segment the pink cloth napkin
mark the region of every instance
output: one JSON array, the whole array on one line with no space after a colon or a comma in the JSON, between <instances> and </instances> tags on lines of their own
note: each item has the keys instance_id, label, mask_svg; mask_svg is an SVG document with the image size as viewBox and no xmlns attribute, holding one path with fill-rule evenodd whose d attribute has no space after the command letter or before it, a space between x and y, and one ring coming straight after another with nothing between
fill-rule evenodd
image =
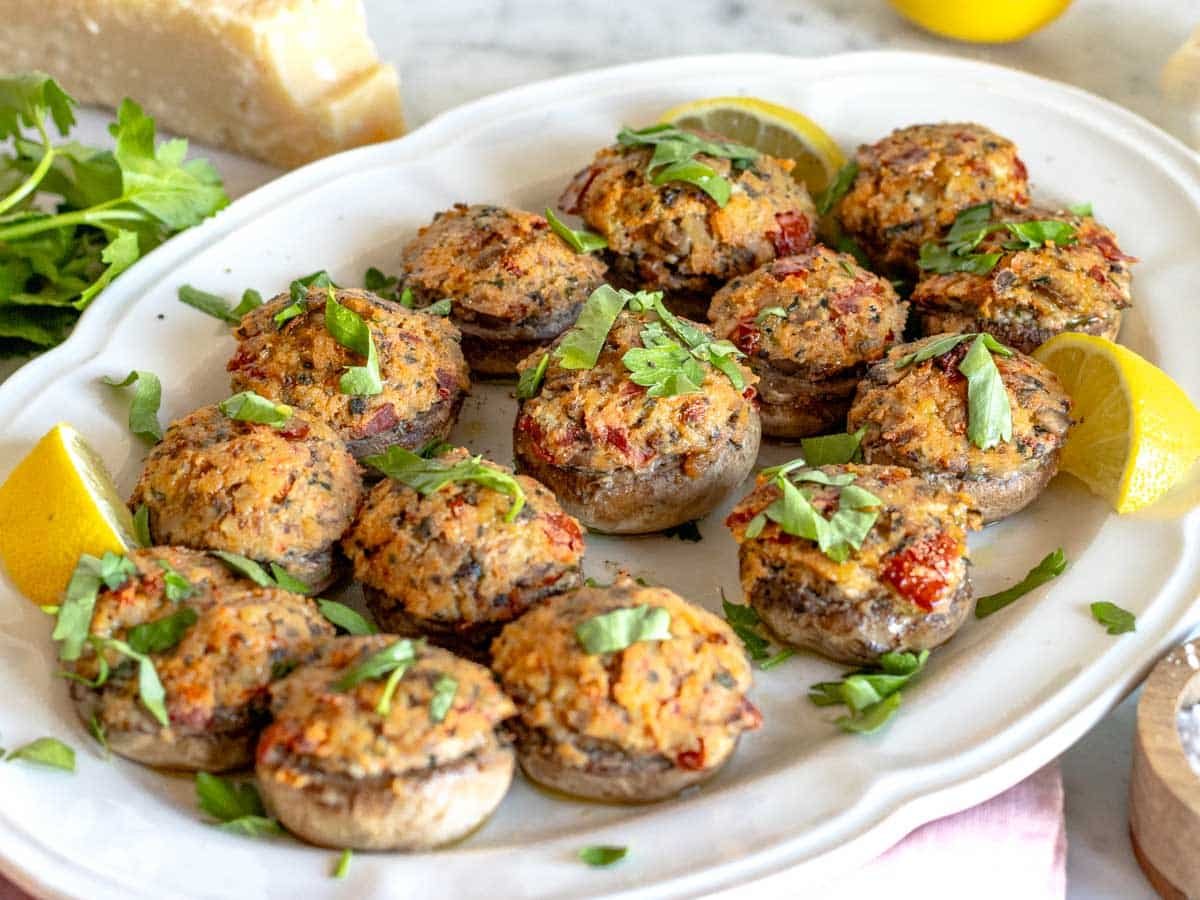
<instances>
[{"instance_id":1,"label":"pink cloth napkin","mask_svg":"<svg viewBox=\"0 0 1200 900\"><path fill-rule=\"evenodd\" d=\"M885 896L920 897L924 900L1015 900L1062 900L1065 896L1065 867L1066 841L1061 773L1056 761L993 799L965 811L924 825L861 870L814 894L825 900L857 900ZM0 900L29 900L28 895L0 876ZM772 885L786 874L768 880Z\"/></svg>"},{"instance_id":2,"label":"pink cloth napkin","mask_svg":"<svg viewBox=\"0 0 1200 900\"><path fill-rule=\"evenodd\" d=\"M825 900L853 900L886 896L919 896L924 900L992 900L1064 900L1066 888L1066 839L1061 772L1056 761L1005 792L977 806L920 827L887 852L857 872L834 883L819 894Z\"/></svg>"}]
</instances>

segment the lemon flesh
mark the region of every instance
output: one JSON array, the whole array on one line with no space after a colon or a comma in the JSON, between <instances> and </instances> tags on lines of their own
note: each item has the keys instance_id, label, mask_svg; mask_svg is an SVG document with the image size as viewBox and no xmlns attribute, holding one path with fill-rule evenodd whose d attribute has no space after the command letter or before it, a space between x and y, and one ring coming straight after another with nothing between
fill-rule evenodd
<instances>
[{"instance_id":1,"label":"lemon flesh","mask_svg":"<svg viewBox=\"0 0 1200 900\"><path fill-rule=\"evenodd\" d=\"M1200 414L1183 389L1160 369L1127 348L1098 337L1067 332L1052 338L1035 351L1034 356L1057 374L1073 401L1073 424L1062 454L1061 469L1081 479L1093 492L1105 498L1119 513L1129 513L1154 503L1183 478L1200 455Z\"/></svg>"},{"instance_id":2,"label":"lemon flesh","mask_svg":"<svg viewBox=\"0 0 1200 900\"><path fill-rule=\"evenodd\" d=\"M893 7L902 15L914 23L938 35L975 43L1004 43L1022 39L1043 27L1059 16L1069 4L1069 0L963 0L890 0Z\"/></svg>"},{"instance_id":3,"label":"lemon flesh","mask_svg":"<svg viewBox=\"0 0 1200 900\"><path fill-rule=\"evenodd\" d=\"M136 545L131 517L99 456L71 426L61 422L46 434L0 486L0 555L10 579L27 598L41 605L57 603L82 553L100 556L106 551L121 553Z\"/></svg>"},{"instance_id":4,"label":"lemon flesh","mask_svg":"<svg viewBox=\"0 0 1200 900\"><path fill-rule=\"evenodd\" d=\"M719 97L690 102L674 107L663 114L662 120L679 126L718 133L733 141L751 146L767 155L796 162L793 175L814 195L828 187L846 161L835 141L817 124L799 112L777 104L751 97Z\"/></svg>"}]
</instances>

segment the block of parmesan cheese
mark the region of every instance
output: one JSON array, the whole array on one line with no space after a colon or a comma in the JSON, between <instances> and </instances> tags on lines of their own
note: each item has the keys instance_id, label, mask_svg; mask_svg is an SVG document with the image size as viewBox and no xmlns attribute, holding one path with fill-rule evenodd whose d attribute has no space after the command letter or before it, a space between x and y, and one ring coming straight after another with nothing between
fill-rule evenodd
<instances>
[{"instance_id":1,"label":"block of parmesan cheese","mask_svg":"<svg viewBox=\"0 0 1200 900\"><path fill-rule=\"evenodd\" d=\"M127 95L140 103L166 129L290 168L342 149L395 137L403 131L397 73L379 61L367 33L361 0L3 0L2 27L5 47L0 66L7 73L39 69L56 77L80 102L115 106Z\"/></svg>"}]
</instances>

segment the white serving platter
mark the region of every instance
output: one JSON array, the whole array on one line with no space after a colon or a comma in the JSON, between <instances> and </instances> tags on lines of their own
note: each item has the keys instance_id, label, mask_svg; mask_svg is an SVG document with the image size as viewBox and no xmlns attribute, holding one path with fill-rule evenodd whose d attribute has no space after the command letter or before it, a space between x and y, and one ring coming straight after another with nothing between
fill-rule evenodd
<instances>
[{"instance_id":1,"label":"white serving platter","mask_svg":"<svg viewBox=\"0 0 1200 900\"><path fill-rule=\"evenodd\" d=\"M257 841L224 834L202 823L188 778L163 775L125 761L103 762L70 708L42 612L0 581L0 734L5 747L53 734L81 749L75 776L0 765L0 871L37 894L83 898L330 897L676 897L728 888L786 870L789 894L860 864L926 821L984 800L1052 760L1101 717L1200 616L1200 516L1186 491L1140 515L1120 518L1064 475L1027 511L972 538L977 592L986 593L1017 580L1050 549L1062 545L1073 565L1060 579L984 622L971 621L932 661L888 730L871 738L841 734L805 697L808 684L837 675L840 667L806 654L757 677L753 695L766 719L716 779L691 795L653 806L614 807L553 799L519 779L494 818L461 845L426 855L358 854L346 881L328 878L335 854L286 839ZM1135 301L1121 340L1168 371L1194 397L1200 397L1199 306L1200 161L1184 147L1140 118L1079 90L993 66L920 54L868 53L812 59L747 54L667 60L582 74L509 91L449 112L402 140L340 155L290 174L238 201L211 222L170 242L121 277L86 314L69 342L24 367L0 388L0 478L56 420L72 421L105 457L125 492L132 487L146 448L125 430L125 399L97 381L134 367L158 372L164 384L164 422L228 394L224 362L234 344L226 326L176 302L182 282L233 296L249 285L273 293L299 274L326 267L341 284L357 283L368 264L395 271L398 247L437 211L456 201L503 203L540 211L623 123L646 124L675 103L698 97L744 93L786 104L815 117L847 150L909 123L949 120L978 121L1017 141L1038 197L1093 202L1099 216L1137 257ZM700 525L704 542L589 537L587 570L605 580L620 565L719 610L718 588L738 597L735 547L721 524L732 498ZM511 387L474 388L454 437L478 450L510 462ZM1089 601L1116 601L1139 615L1136 633L1113 639L1088 616ZM591 870L576 859L581 846L600 843L629 845L629 859L609 870ZM766 446L764 465L794 456L786 447Z\"/></svg>"}]
</instances>

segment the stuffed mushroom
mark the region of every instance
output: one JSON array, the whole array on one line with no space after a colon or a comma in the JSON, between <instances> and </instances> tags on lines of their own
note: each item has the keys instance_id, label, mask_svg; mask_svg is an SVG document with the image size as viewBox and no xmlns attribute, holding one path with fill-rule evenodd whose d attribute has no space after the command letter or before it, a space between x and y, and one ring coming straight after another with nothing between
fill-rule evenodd
<instances>
[{"instance_id":1,"label":"stuffed mushroom","mask_svg":"<svg viewBox=\"0 0 1200 900\"><path fill-rule=\"evenodd\" d=\"M757 376L763 432L774 437L795 438L842 430L853 393L868 364L877 360L903 335L908 305L900 301L890 283L860 267L853 257L818 245L800 255L773 260L748 275L734 279L714 296L709 314L716 336L729 339L746 354L747 364Z\"/></svg>"},{"instance_id":2,"label":"stuffed mushroom","mask_svg":"<svg viewBox=\"0 0 1200 900\"><path fill-rule=\"evenodd\" d=\"M427 850L467 836L496 809L510 786L515 756L496 726L515 712L512 702L499 690L487 669L422 642L388 635L337 638L325 644L318 658L271 686L272 724L262 733L257 752L256 774L265 807L290 831L309 842L325 846L369 850Z\"/></svg>"},{"instance_id":3,"label":"stuffed mushroom","mask_svg":"<svg viewBox=\"0 0 1200 900\"><path fill-rule=\"evenodd\" d=\"M595 254L577 252L552 230L544 217L528 212L489 205L457 205L436 215L401 252L402 282L419 308L447 298L451 301L451 319L463 333L463 351L474 373L486 376L512 376L522 358L553 340L574 322L586 298L603 280L606 264Z\"/></svg>"},{"instance_id":4,"label":"stuffed mushroom","mask_svg":"<svg viewBox=\"0 0 1200 900\"><path fill-rule=\"evenodd\" d=\"M875 144L861 146L856 154L857 174L835 210L843 230L861 246L879 271L915 277L921 244L939 239L961 210L987 201L1022 207L1030 203L1027 171L1013 143L982 126L970 123L919 124L896 130Z\"/></svg>"},{"instance_id":5,"label":"stuffed mushroom","mask_svg":"<svg viewBox=\"0 0 1200 900\"><path fill-rule=\"evenodd\" d=\"M594 530L623 534L649 533L702 517L751 472L759 448L761 428L754 397L754 375L734 358L741 354L728 343L714 345L707 329L670 316L671 327L649 306L635 311L631 307L618 314L606 334L592 334L594 355L584 359L572 349L583 332L570 331L548 352L532 356L522 363L523 379L532 383L541 371L545 378L520 403L514 430L514 451L517 469L550 487L566 511ZM690 337L694 353L674 330L676 326Z\"/></svg>"},{"instance_id":6,"label":"stuffed mushroom","mask_svg":"<svg viewBox=\"0 0 1200 900\"><path fill-rule=\"evenodd\" d=\"M923 335L957 331L985 331L1024 353L1032 353L1041 343L1064 331L1084 332L1115 340L1121 324L1123 310L1130 306L1130 264L1136 260L1120 251L1113 234L1090 217L1061 210L994 208L980 210L985 227L993 229L967 255L945 255L941 265L924 272L912 295L913 313L917 327Z\"/></svg>"},{"instance_id":7,"label":"stuffed mushroom","mask_svg":"<svg viewBox=\"0 0 1200 900\"><path fill-rule=\"evenodd\" d=\"M867 463L903 466L935 482L967 495L986 523L1014 513L1033 501L1057 472L1060 453L1070 425L1071 400L1052 371L1019 351L989 352L983 338L975 335L938 335L892 348L884 359L872 366L859 386L847 420L849 430L866 429L860 446ZM968 378L963 369L970 352L988 352L1005 396L972 415ZM1008 437L996 433L994 441L979 438L997 412L996 403L1008 421ZM981 400L991 392L979 391Z\"/></svg>"},{"instance_id":8,"label":"stuffed mushroom","mask_svg":"<svg viewBox=\"0 0 1200 900\"><path fill-rule=\"evenodd\" d=\"M311 658L320 643L335 633L311 599L233 576L223 564L200 552L172 547L153 547L131 551L97 596L88 634L77 659L67 665L72 678L71 693L81 720L103 737L114 752L148 765L180 770L219 771L244 767L253 760L255 742L267 719L266 692L269 684L283 672ZM162 689L161 708L143 681L143 664L135 654L143 654Z\"/></svg>"},{"instance_id":9,"label":"stuffed mushroom","mask_svg":"<svg viewBox=\"0 0 1200 900\"><path fill-rule=\"evenodd\" d=\"M275 565L316 591L335 581L341 561L335 544L348 527L361 500L362 484L355 461L345 444L327 424L284 407L275 409L277 416L271 424L234 418L238 413L228 402L200 409L168 426L162 441L149 453L128 504L133 511L145 505L152 542L236 553L268 566Z\"/></svg>"},{"instance_id":10,"label":"stuffed mushroom","mask_svg":"<svg viewBox=\"0 0 1200 900\"><path fill-rule=\"evenodd\" d=\"M718 136L682 132L705 141L708 151L735 148L723 157L700 151L692 159L728 187L728 197L723 203L691 181L667 180L673 170L651 162L656 149L645 140L662 141L662 134L640 139L631 132L623 134L623 142L600 150L591 164L578 173L559 200L561 209L580 216L587 226L605 238L612 279L627 287L664 291L669 307L681 314L702 320L713 293L729 279L747 273L768 260L801 252L812 244L816 210L804 186L791 175L794 163L749 151L738 158L737 149Z\"/></svg>"},{"instance_id":11,"label":"stuffed mushroom","mask_svg":"<svg viewBox=\"0 0 1200 900\"><path fill-rule=\"evenodd\" d=\"M641 586L623 575L611 587L587 587L554 598L505 628L493 646L493 668L520 713L509 726L517 736L518 755L524 772L535 781L570 794L597 800L632 802L658 801L713 776L730 758L743 731L759 728L762 716L747 697L752 674L741 643L724 621L664 588Z\"/></svg>"},{"instance_id":12,"label":"stuffed mushroom","mask_svg":"<svg viewBox=\"0 0 1200 900\"><path fill-rule=\"evenodd\" d=\"M576 519L564 512L551 492L542 484L458 448L429 460L407 459L408 467L397 467L369 493L343 543L372 614L386 632L422 636L471 658L486 659L489 645L503 625L551 595L578 587L582 582L583 531ZM422 480L445 474L445 482L430 492Z\"/></svg>"},{"instance_id":13,"label":"stuffed mushroom","mask_svg":"<svg viewBox=\"0 0 1200 900\"><path fill-rule=\"evenodd\" d=\"M736 505L726 521L739 545L740 575L745 598L771 630L787 643L816 650L834 660L854 664L872 664L885 652L930 650L951 639L970 613L973 601L965 533L979 524L966 498L898 467L850 465L806 469L802 465L760 475L756 489ZM853 535L858 542L821 541L793 526L788 516L769 514L787 502L782 481L787 480L833 531L841 510L871 517L867 531Z\"/></svg>"},{"instance_id":14,"label":"stuffed mushroom","mask_svg":"<svg viewBox=\"0 0 1200 900\"><path fill-rule=\"evenodd\" d=\"M292 406L334 428L357 458L378 452L393 444L413 449L446 437L454 424L469 384L469 374L460 346L460 332L442 317L416 312L366 291L311 287L296 301L284 293L244 317L234 332L239 345L227 365L233 391L250 391ZM367 326L377 357L378 385L356 387L346 381L348 367L368 367L367 357L344 346L330 329L330 298L341 308L333 313L357 318Z\"/></svg>"}]
</instances>

